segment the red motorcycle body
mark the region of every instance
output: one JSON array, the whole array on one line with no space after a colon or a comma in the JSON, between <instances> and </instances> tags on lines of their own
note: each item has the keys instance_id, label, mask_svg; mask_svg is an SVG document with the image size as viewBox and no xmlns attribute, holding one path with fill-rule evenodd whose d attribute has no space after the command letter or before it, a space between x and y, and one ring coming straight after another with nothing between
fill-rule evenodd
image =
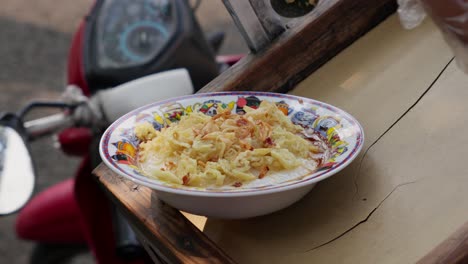
<instances>
[{"instance_id":1,"label":"red motorcycle body","mask_svg":"<svg viewBox=\"0 0 468 264\"><path fill-rule=\"evenodd\" d=\"M88 128L71 128L59 133L58 137L62 150L67 154L84 157L74 177L52 186L35 196L19 213L16 224L16 231L18 236L23 239L44 243L76 243L87 244L93 253L98 263L125 263L116 256L114 248L113 235L110 212L108 201L91 176L92 170L90 160L88 156L92 135ZM69 52L67 82L81 88L84 94L89 96L90 94L84 75L82 58L84 23L82 23L75 35Z\"/></svg>"}]
</instances>

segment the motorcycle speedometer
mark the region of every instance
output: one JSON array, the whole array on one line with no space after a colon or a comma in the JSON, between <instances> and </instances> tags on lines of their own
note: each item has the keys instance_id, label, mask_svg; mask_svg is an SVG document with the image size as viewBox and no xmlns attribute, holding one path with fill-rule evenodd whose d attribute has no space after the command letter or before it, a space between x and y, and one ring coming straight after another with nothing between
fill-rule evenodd
<instances>
[{"instance_id":1,"label":"motorcycle speedometer","mask_svg":"<svg viewBox=\"0 0 468 264\"><path fill-rule=\"evenodd\" d=\"M189 71L194 87L198 90L215 77L219 73L214 54L196 20L188 0L97 0L86 20L82 32L83 60L81 64L85 81L91 94L101 89L105 89L151 74L161 71L179 68L184 68Z\"/></svg>"},{"instance_id":2,"label":"motorcycle speedometer","mask_svg":"<svg viewBox=\"0 0 468 264\"><path fill-rule=\"evenodd\" d=\"M174 14L169 0L106 0L100 10L96 26L97 34L96 44L97 52L97 62L100 68L104 68L115 69L141 65L148 62L161 52L168 43L175 31Z\"/></svg>"}]
</instances>

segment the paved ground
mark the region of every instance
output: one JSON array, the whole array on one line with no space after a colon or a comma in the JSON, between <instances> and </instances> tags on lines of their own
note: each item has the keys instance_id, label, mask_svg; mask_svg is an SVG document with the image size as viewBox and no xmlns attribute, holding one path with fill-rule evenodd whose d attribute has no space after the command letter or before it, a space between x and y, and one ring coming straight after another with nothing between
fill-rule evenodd
<instances>
[{"instance_id":1,"label":"paved ground","mask_svg":"<svg viewBox=\"0 0 468 264\"><path fill-rule=\"evenodd\" d=\"M62 90L64 85L66 58L72 34L79 21L87 11L93 0L34 0L0 0L0 111L16 111L29 100L41 98L57 98ZM48 138L32 144L32 152L38 168L37 187L36 192L73 175L78 159L67 157L52 147L52 139ZM203 28L207 32L223 29L227 32L227 37L220 53L234 53L245 52L246 48L231 20L220 1L204 0L201 5L197 15ZM17 240L14 229L15 215L0 218L0 263L28 263L28 256L34 243ZM93 263L91 256L82 256L73 263Z\"/></svg>"}]
</instances>

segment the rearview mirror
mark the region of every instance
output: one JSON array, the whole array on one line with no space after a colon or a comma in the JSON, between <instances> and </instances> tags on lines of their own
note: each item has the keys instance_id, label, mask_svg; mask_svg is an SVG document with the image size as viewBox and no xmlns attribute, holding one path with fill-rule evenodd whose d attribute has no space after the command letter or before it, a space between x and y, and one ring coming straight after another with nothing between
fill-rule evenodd
<instances>
[{"instance_id":1,"label":"rearview mirror","mask_svg":"<svg viewBox=\"0 0 468 264\"><path fill-rule=\"evenodd\" d=\"M29 199L32 194L34 188L35 176L33 163L28 149L23 139L17 131L10 127L0 125L0 215L4 215L12 213L23 207Z\"/></svg>"}]
</instances>

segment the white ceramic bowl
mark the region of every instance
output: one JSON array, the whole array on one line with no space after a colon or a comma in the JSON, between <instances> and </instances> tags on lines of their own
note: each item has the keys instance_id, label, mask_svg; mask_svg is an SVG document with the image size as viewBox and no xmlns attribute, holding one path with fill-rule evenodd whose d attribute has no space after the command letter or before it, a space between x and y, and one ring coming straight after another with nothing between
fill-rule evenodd
<instances>
[{"instance_id":1,"label":"white ceramic bowl","mask_svg":"<svg viewBox=\"0 0 468 264\"><path fill-rule=\"evenodd\" d=\"M363 129L357 121L349 114L333 106L321 102L306 98L283 94L256 92L228 92L224 93L209 93L180 97L154 103L137 109L125 115L113 123L105 132L100 143L100 154L106 165L115 172L134 182L148 187L154 190L159 199L180 210L199 215L218 218L247 218L267 214L284 208L299 200L311 190L317 182L329 177L346 167L357 155L362 147L364 139ZM317 171L299 179L273 183L268 181L263 184L258 184L236 188L216 189L199 189L191 187L170 185L156 179L147 177L141 174L136 170L136 153L138 142L133 132L134 128L137 123L149 121L157 128L164 126L168 121L175 122L186 112L199 111L211 115L215 114L217 107L230 108L234 112L241 111L245 105L256 107L262 99L277 103L278 107L291 118L292 122L304 127L311 133L316 133L327 139L331 152L330 158Z\"/></svg>"}]
</instances>

